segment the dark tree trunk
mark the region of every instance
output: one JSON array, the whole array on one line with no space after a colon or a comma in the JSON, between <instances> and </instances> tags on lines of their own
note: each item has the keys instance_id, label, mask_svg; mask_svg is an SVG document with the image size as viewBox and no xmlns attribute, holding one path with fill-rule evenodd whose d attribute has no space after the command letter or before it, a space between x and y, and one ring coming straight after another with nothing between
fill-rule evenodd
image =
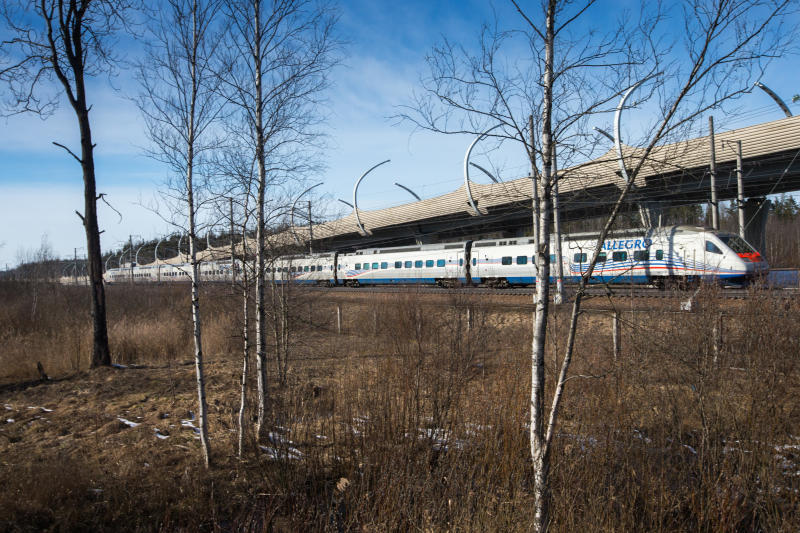
<instances>
[{"instance_id":1,"label":"dark tree trunk","mask_svg":"<svg viewBox=\"0 0 800 533\"><path fill-rule=\"evenodd\" d=\"M97 219L97 198L93 152L94 146L92 141L91 130L83 77L83 65L77 60L73 60L72 65L75 78L75 100L71 102L79 123L81 148L81 163L84 185L84 212L82 220L86 233L89 281L91 290L91 311L93 326L93 343L91 367L108 366L111 362L107 330L105 293L103 279L103 269L99 227Z\"/></svg>"}]
</instances>

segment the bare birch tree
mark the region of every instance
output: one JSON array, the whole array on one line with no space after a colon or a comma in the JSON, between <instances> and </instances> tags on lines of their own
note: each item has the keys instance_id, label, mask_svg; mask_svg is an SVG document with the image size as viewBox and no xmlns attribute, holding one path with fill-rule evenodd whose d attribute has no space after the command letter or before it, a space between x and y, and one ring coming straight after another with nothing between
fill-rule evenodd
<instances>
[{"instance_id":1,"label":"bare birch tree","mask_svg":"<svg viewBox=\"0 0 800 533\"><path fill-rule=\"evenodd\" d=\"M306 170L309 164L297 155L299 151L315 144L319 99L328 82L328 73L336 60L334 54L337 44L332 34L336 19L324 4L308 0L280 0L273 2L258 0L238 0L228 3L226 10L230 31L228 64L232 67L221 75L228 101L238 110L239 123L243 126L237 140L243 148L253 153L256 169L254 190L256 235L255 256L255 345L258 388L257 420L256 433L260 440L266 433L267 377L266 340L267 336L265 288L266 242L266 205L269 185Z\"/></svg>"},{"instance_id":2,"label":"bare birch tree","mask_svg":"<svg viewBox=\"0 0 800 533\"><path fill-rule=\"evenodd\" d=\"M79 155L63 144L52 143L62 148L81 165L84 188L84 213L76 212L84 227L87 243L88 268L93 329L91 367L111 364L108 340L100 233L97 217L97 202L103 195L97 193L94 157L95 144L93 139L90 116L91 104L87 79L103 74L113 74L118 64L118 56L114 48L116 35L126 28L126 18L131 10L131 3L124 0L10 0L0 5L0 15L4 20L10 38L0 43L0 80L9 86L7 108L10 113L28 112L44 116L51 114L61 98L65 96L76 116L80 137Z\"/></svg>"},{"instance_id":3,"label":"bare birch tree","mask_svg":"<svg viewBox=\"0 0 800 533\"><path fill-rule=\"evenodd\" d=\"M760 62L789 42L791 36L778 30L789 1L752 0L717 1L689 0L662 12L660 5L645 6L636 23L603 34L587 20L600 3L591 0L581 3L546 0L537 14L524 10L516 0L511 0L522 26L508 30L486 25L482 28L478 54L446 41L428 57L431 75L423 80L424 92L416 97L405 117L423 128L444 133L482 134L489 126L502 125L493 135L499 139L517 140L524 145L534 181L532 206L537 278L534 302L530 405L530 446L534 471L535 531L546 531L549 523L548 503L552 444L573 351L582 299L603 245L639 173L656 145L684 132L702 113L748 91L760 72ZM562 170L592 151L582 140L590 117L611 111L617 98L637 82L652 77L652 91L658 98L658 115L646 132L646 146L624 165L632 169L610 210L587 270L582 274L573 304L566 347L547 418L545 408L545 344L549 311L549 260L552 196L556 181L553 157L558 151ZM506 57L504 45L520 35L528 47L530 58ZM671 28L677 24L686 29L684 41L677 43Z\"/></svg>"},{"instance_id":4,"label":"bare birch tree","mask_svg":"<svg viewBox=\"0 0 800 533\"><path fill-rule=\"evenodd\" d=\"M145 118L148 134L153 144L150 155L166 164L177 178L171 188L175 200L183 206L188 234L191 290L191 303L200 433L204 461L207 468L210 463L207 410L205 389L200 298L199 263L197 253L199 230L198 214L204 204L204 172L207 168L208 153L219 145L214 137L212 129L222 110L222 102L217 92L219 79L216 75L219 45L221 41L218 17L220 3L215 0L168 0L168 4L158 12L151 25L152 42L148 47L147 59L139 66L138 75L142 89L138 104Z\"/></svg>"}]
</instances>

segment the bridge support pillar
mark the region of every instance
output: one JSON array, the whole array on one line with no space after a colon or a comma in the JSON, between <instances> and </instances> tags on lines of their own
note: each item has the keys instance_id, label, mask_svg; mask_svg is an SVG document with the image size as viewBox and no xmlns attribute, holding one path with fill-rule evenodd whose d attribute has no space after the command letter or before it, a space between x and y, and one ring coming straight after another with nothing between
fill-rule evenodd
<instances>
[{"instance_id":1,"label":"bridge support pillar","mask_svg":"<svg viewBox=\"0 0 800 533\"><path fill-rule=\"evenodd\" d=\"M647 220L646 227L659 227L662 225L663 207L647 202L648 203L642 202L639 207L640 213L643 223Z\"/></svg>"},{"instance_id":2,"label":"bridge support pillar","mask_svg":"<svg viewBox=\"0 0 800 533\"><path fill-rule=\"evenodd\" d=\"M745 202L744 208L745 216L745 239L763 255L765 253L767 220L770 207L770 199L763 198L748 198Z\"/></svg>"}]
</instances>

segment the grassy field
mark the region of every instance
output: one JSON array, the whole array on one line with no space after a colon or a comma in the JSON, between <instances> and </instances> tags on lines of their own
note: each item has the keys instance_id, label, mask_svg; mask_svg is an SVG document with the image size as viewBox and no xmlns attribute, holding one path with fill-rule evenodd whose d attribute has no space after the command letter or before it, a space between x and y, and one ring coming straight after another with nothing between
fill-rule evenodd
<instances>
[{"instance_id":1,"label":"grassy field","mask_svg":"<svg viewBox=\"0 0 800 533\"><path fill-rule=\"evenodd\" d=\"M241 360L241 299L224 286L206 288L202 298L213 468L203 470L195 428L196 398L187 287L113 286L108 289L110 338L114 362L125 367L88 370L90 335L86 289L45 284L0 284L0 530L423 531L527 531L532 520L531 471L527 431L530 372L530 312L518 308L526 299L505 297L433 296L420 291L375 296L295 292L292 298L289 367L282 382L270 358L269 383L271 431L268 443L254 443L251 412L245 456L236 455ZM677 299L627 301L596 298L581 318L575 359L555 443L552 492L552 531L800 531L800 433L799 302L755 294L746 302L723 301L711 289L702 291L693 313L679 313ZM550 324L548 384L552 389L555 359L562 356L567 309L558 309ZM621 352L614 358L609 309L621 311ZM342 308L343 332L337 332L336 307ZM37 361L51 379L40 380Z\"/></svg>"}]
</instances>

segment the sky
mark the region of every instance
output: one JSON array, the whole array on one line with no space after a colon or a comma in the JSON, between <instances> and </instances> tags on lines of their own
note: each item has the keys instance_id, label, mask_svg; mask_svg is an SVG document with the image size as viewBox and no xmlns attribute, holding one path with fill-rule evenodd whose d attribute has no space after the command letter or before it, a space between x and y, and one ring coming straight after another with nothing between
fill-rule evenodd
<instances>
[{"instance_id":1,"label":"sky","mask_svg":"<svg viewBox=\"0 0 800 533\"><path fill-rule=\"evenodd\" d=\"M331 210L346 214L347 208L335 199L352 200L352 190L358 176L377 163L390 158L392 162L375 170L360 186L358 200L360 209L378 209L408 202L414 198L393 184L400 181L425 199L454 190L463 183L463 159L471 136L434 134L393 119L419 86L419 78L427 72L425 56L443 37L472 46L476 41L481 22L491 19L494 8L502 20L516 16L507 2L410 0L403 2L379 0L340 1L338 34L346 41L342 65L332 73L333 84L327 94L329 147L323 154L326 170L309 178L309 184L323 182L314 194L325 199ZM31 114L0 118L0 269L13 266L46 238L57 256L86 255L85 235L75 210L83 211L81 166L53 141L78 149L77 125L71 109L63 101L57 112L45 120ZM139 112L130 98L137 90L131 74L123 69L111 85L105 77L92 80L89 88L98 186L114 209L100 203L98 208L102 250L117 249L133 235L134 240L155 238L175 230L152 208L169 172L165 167L143 155L148 143ZM788 102L796 91L797 56L776 59L763 80ZM782 114L766 95L754 93L745 101L748 111L731 124L736 127L782 118ZM472 159L482 165L502 168L502 179L513 179L524 175L526 164L516 151L508 150L490 154L476 154ZM601 2L591 22L609 17L627 2ZM135 57L139 50L134 43L123 50L128 58ZM489 180L473 174L473 182ZM800 113L799 105L789 104L795 113Z\"/></svg>"}]
</instances>

